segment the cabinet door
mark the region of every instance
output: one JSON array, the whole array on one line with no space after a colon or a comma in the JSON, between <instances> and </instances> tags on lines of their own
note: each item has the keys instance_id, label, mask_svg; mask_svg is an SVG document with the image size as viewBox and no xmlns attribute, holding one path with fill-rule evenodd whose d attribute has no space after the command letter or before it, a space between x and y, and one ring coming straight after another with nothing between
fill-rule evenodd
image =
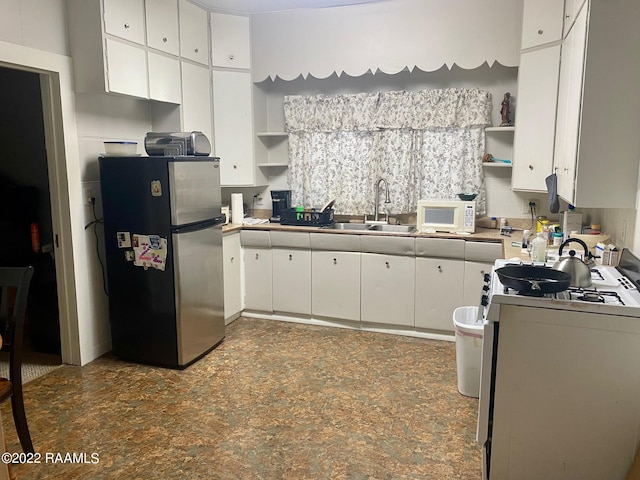
<instances>
[{"instance_id":1,"label":"cabinet door","mask_svg":"<svg viewBox=\"0 0 640 480\"><path fill-rule=\"evenodd\" d=\"M209 65L208 52L208 27L207 12L195 5L185 0L179 0L179 7L180 41L180 56L205 65Z\"/></svg>"},{"instance_id":2,"label":"cabinet door","mask_svg":"<svg viewBox=\"0 0 640 480\"><path fill-rule=\"evenodd\" d=\"M453 312L457 307L462 306L463 294L462 289L464 274L464 262L460 260L433 258L426 258L418 257L416 261L415 288L416 292L415 299L415 327L447 331L453 331Z\"/></svg>"},{"instance_id":3,"label":"cabinet door","mask_svg":"<svg viewBox=\"0 0 640 480\"><path fill-rule=\"evenodd\" d=\"M146 19L147 45L152 48L174 55L179 55L178 18L178 13L177 0L146 0L145 5Z\"/></svg>"},{"instance_id":4,"label":"cabinet door","mask_svg":"<svg viewBox=\"0 0 640 480\"><path fill-rule=\"evenodd\" d=\"M109 39L105 39L106 48L107 77L108 89L111 92L142 98L148 98L147 70L146 59L146 52L141 48Z\"/></svg>"},{"instance_id":5,"label":"cabinet door","mask_svg":"<svg viewBox=\"0 0 640 480\"><path fill-rule=\"evenodd\" d=\"M575 173L577 158L577 150L581 111L584 62L587 22L587 9L583 8L577 20L562 45L558 97L558 109L556 127L556 139L554 155L554 168L558 177L558 194L569 203L573 203L575 187Z\"/></svg>"},{"instance_id":6,"label":"cabinet door","mask_svg":"<svg viewBox=\"0 0 640 480\"><path fill-rule=\"evenodd\" d=\"M563 17L564 5L561 0L525 0L523 12L523 27L521 48L525 49L556 41L562 40Z\"/></svg>"},{"instance_id":7,"label":"cabinet door","mask_svg":"<svg viewBox=\"0 0 640 480\"><path fill-rule=\"evenodd\" d=\"M578 14L585 2L585 0L565 0L564 24L563 29L563 37L564 39L573 25Z\"/></svg>"},{"instance_id":8,"label":"cabinet door","mask_svg":"<svg viewBox=\"0 0 640 480\"><path fill-rule=\"evenodd\" d=\"M245 294L245 309L269 312L273 312L272 301L272 253L271 249L251 247L244 247Z\"/></svg>"},{"instance_id":9,"label":"cabinet door","mask_svg":"<svg viewBox=\"0 0 640 480\"><path fill-rule=\"evenodd\" d=\"M361 261L361 321L368 322L401 325L414 327L414 308L415 258L387 255L363 253Z\"/></svg>"},{"instance_id":10,"label":"cabinet door","mask_svg":"<svg viewBox=\"0 0 640 480\"><path fill-rule=\"evenodd\" d=\"M248 17L215 13L211 13L211 32L212 62L213 66L250 69L250 52L249 19Z\"/></svg>"},{"instance_id":11,"label":"cabinet door","mask_svg":"<svg viewBox=\"0 0 640 480\"><path fill-rule=\"evenodd\" d=\"M483 294L487 293L482 289L486 284L484 280L485 274L490 274L493 266L493 263L475 262L466 261L464 265L464 275L463 298L462 305L469 306L479 306Z\"/></svg>"},{"instance_id":12,"label":"cabinet door","mask_svg":"<svg viewBox=\"0 0 640 480\"><path fill-rule=\"evenodd\" d=\"M273 310L277 312L284 312L311 315L311 250L272 248L273 260Z\"/></svg>"},{"instance_id":13,"label":"cabinet door","mask_svg":"<svg viewBox=\"0 0 640 480\"><path fill-rule=\"evenodd\" d=\"M251 74L247 72L213 71L213 94L215 155L221 158L221 185L253 185L255 180L253 153L252 96L252 89Z\"/></svg>"},{"instance_id":14,"label":"cabinet door","mask_svg":"<svg viewBox=\"0 0 640 480\"><path fill-rule=\"evenodd\" d=\"M144 46L145 41L144 22L144 13L143 0L104 0L104 24L105 32Z\"/></svg>"},{"instance_id":15,"label":"cabinet door","mask_svg":"<svg viewBox=\"0 0 640 480\"><path fill-rule=\"evenodd\" d=\"M148 52L149 90L149 99L176 104L181 104L181 81L180 64L179 60L151 52Z\"/></svg>"},{"instance_id":16,"label":"cabinet door","mask_svg":"<svg viewBox=\"0 0 640 480\"><path fill-rule=\"evenodd\" d=\"M518 190L547 191L545 179L552 171L553 161L558 84L560 61L560 45L550 47L522 54L518 74L518 107L515 121L517 128L514 134L514 159L512 173L512 189Z\"/></svg>"},{"instance_id":17,"label":"cabinet door","mask_svg":"<svg viewBox=\"0 0 640 480\"><path fill-rule=\"evenodd\" d=\"M312 312L314 316L327 317L356 321L360 321L360 280L361 258L360 252L312 251Z\"/></svg>"},{"instance_id":18,"label":"cabinet door","mask_svg":"<svg viewBox=\"0 0 640 480\"><path fill-rule=\"evenodd\" d=\"M185 62L182 62L182 99L183 131L200 131L204 133L208 139L212 139L212 123L211 100L211 93L209 77L209 69Z\"/></svg>"},{"instance_id":19,"label":"cabinet door","mask_svg":"<svg viewBox=\"0 0 640 480\"><path fill-rule=\"evenodd\" d=\"M241 273L242 267L240 237L240 233L235 233L223 237L223 253L224 261L223 265L224 283L224 314L226 320L242 311L242 280Z\"/></svg>"}]
</instances>

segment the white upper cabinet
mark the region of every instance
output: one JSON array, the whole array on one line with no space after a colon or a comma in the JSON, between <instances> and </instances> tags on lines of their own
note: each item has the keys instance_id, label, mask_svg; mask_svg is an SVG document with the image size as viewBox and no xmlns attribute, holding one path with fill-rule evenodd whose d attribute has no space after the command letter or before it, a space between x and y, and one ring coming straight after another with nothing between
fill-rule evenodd
<instances>
[{"instance_id":1,"label":"white upper cabinet","mask_svg":"<svg viewBox=\"0 0 640 480\"><path fill-rule=\"evenodd\" d=\"M145 4L146 20L147 44L150 47L176 56L179 55L179 36L177 0L146 0Z\"/></svg>"},{"instance_id":2,"label":"white upper cabinet","mask_svg":"<svg viewBox=\"0 0 640 480\"><path fill-rule=\"evenodd\" d=\"M583 208L635 208L640 144L637 137L640 130L640 96L634 94L640 84L640 57L637 51L640 41L640 3L636 0L587 0L562 44L554 162L554 168L558 176L558 194L568 202Z\"/></svg>"},{"instance_id":3,"label":"white upper cabinet","mask_svg":"<svg viewBox=\"0 0 640 480\"><path fill-rule=\"evenodd\" d=\"M226 67L246 69L251 69L250 49L249 17L215 13L211 13L211 33L212 63L214 67Z\"/></svg>"},{"instance_id":4,"label":"white upper cabinet","mask_svg":"<svg viewBox=\"0 0 640 480\"><path fill-rule=\"evenodd\" d=\"M186 62L182 62L182 125L183 131L200 131L206 135L209 140L213 139L212 134L211 92L210 81L210 73L208 68L203 67Z\"/></svg>"},{"instance_id":5,"label":"white upper cabinet","mask_svg":"<svg viewBox=\"0 0 640 480\"><path fill-rule=\"evenodd\" d=\"M253 145L252 84L250 72L213 70L213 86L214 135L215 155L221 158L221 185L226 186L250 186L255 185L264 179L258 178L253 155Z\"/></svg>"},{"instance_id":6,"label":"white upper cabinet","mask_svg":"<svg viewBox=\"0 0 640 480\"><path fill-rule=\"evenodd\" d=\"M179 0L179 7L180 39L180 53L182 57L205 65L209 65L208 46L208 23L207 12L199 7L185 0Z\"/></svg>"},{"instance_id":7,"label":"white upper cabinet","mask_svg":"<svg viewBox=\"0 0 640 480\"><path fill-rule=\"evenodd\" d=\"M148 58L149 86L149 98L158 101L176 104L181 104L181 77L180 62L177 58L173 58L148 51Z\"/></svg>"},{"instance_id":8,"label":"white upper cabinet","mask_svg":"<svg viewBox=\"0 0 640 480\"><path fill-rule=\"evenodd\" d=\"M112 35L143 45L145 43L144 20L144 9L143 0L104 0L104 18L105 32Z\"/></svg>"},{"instance_id":9,"label":"white upper cabinet","mask_svg":"<svg viewBox=\"0 0 640 480\"><path fill-rule=\"evenodd\" d=\"M568 32L573 25L578 14L580 10L585 3L585 0L565 0L564 22L563 33L563 39L568 33Z\"/></svg>"},{"instance_id":10,"label":"white upper cabinet","mask_svg":"<svg viewBox=\"0 0 640 480\"><path fill-rule=\"evenodd\" d=\"M552 47L525 52L521 56L521 60L518 72L518 107L515 120L517 128L514 134L514 157L512 173L512 186L513 190L538 191L547 191L545 179L552 172L553 162L555 126L560 58L560 44Z\"/></svg>"},{"instance_id":11,"label":"white upper cabinet","mask_svg":"<svg viewBox=\"0 0 640 480\"><path fill-rule=\"evenodd\" d=\"M148 93L146 55L145 51L127 44L106 38L106 57L108 76L107 75L108 91L132 96L142 98L148 98Z\"/></svg>"},{"instance_id":12,"label":"white upper cabinet","mask_svg":"<svg viewBox=\"0 0 640 480\"><path fill-rule=\"evenodd\" d=\"M525 0L524 4L523 21L522 41L521 48L526 49L562 40L564 3L560 0Z\"/></svg>"}]
</instances>

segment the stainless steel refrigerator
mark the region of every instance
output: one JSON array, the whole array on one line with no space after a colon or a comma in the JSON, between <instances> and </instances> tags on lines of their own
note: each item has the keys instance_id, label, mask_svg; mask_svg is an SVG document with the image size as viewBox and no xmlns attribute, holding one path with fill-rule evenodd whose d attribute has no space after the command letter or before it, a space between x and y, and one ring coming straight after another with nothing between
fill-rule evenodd
<instances>
[{"instance_id":1,"label":"stainless steel refrigerator","mask_svg":"<svg viewBox=\"0 0 640 480\"><path fill-rule=\"evenodd\" d=\"M113 354L123 360L181 369L196 361L218 345L223 340L225 332L224 315L221 200L219 159L215 157L189 156L179 157L104 157L99 158L104 225L109 312Z\"/></svg>"}]
</instances>

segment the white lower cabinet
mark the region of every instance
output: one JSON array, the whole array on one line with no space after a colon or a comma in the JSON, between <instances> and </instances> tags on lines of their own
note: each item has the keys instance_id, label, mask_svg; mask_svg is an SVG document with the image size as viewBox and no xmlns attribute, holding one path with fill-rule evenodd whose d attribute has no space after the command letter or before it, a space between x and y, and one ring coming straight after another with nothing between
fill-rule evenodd
<instances>
[{"instance_id":1,"label":"white lower cabinet","mask_svg":"<svg viewBox=\"0 0 640 480\"><path fill-rule=\"evenodd\" d=\"M273 274L273 311L282 312L311 315L311 250L272 248Z\"/></svg>"},{"instance_id":2,"label":"white lower cabinet","mask_svg":"<svg viewBox=\"0 0 640 480\"><path fill-rule=\"evenodd\" d=\"M414 297L415 275L415 257L409 257L390 255L363 253L361 260L361 321L368 322L407 326L414 327Z\"/></svg>"},{"instance_id":3,"label":"white lower cabinet","mask_svg":"<svg viewBox=\"0 0 640 480\"><path fill-rule=\"evenodd\" d=\"M239 233L233 233L223 237L223 261L224 289L224 313L225 319L229 319L241 312L243 308L242 301L243 297L242 292L242 264L240 238Z\"/></svg>"},{"instance_id":4,"label":"white lower cabinet","mask_svg":"<svg viewBox=\"0 0 640 480\"><path fill-rule=\"evenodd\" d=\"M453 331L453 311L462 304L462 288L464 273L464 261L456 259L430 258L418 257L416 261L415 284L415 327L447 331Z\"/></svg>"},{"instance_id":5,"label":"white lower cabinet","mask_svg":"<svg viewBox=\"0 0 640 480\"><path fill-rule=\"evenodd\" d=\"M244 251L245 283L245 309L252 310L271 312L273 311L272 295L272 252L270 248L263 248L259 247L245 246Z\"/></svg>"},{"instance_id":6,"label":"white lower cabinet","mask_svg":"<svg viewBox=\"0 0 640 480\"><path fill-rule=\"evenodd\" d=\"M356 321L360 321L361 287L360 277L361 263L361 252L313 251L311 255L312 261L311 277L312 299L312 312L313 316L326 317Z\"/></svg>"}]
</instances>

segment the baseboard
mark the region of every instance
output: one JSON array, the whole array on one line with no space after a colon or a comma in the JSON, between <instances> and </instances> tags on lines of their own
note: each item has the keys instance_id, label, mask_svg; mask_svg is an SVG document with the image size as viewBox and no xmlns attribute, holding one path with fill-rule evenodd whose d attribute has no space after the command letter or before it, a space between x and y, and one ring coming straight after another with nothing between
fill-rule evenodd
<instances>
[{"instance_id":1,"label":"baseboard","mask_svg":"<svg viewBox=\"0 0 640 480\"><path fill-rule=\"evenodd\" d=\"M252 311L244 310L240 315L244 317L281 321L304 324L365 331L370 332L414 337L435 340L455 342L455 333L441 333L429 331L425 331L409 327L403 328L396 325L375 324L352 321L332 319L317 318L309 316L287 315L275 313Z\"/></svg>"}]
</instances>

